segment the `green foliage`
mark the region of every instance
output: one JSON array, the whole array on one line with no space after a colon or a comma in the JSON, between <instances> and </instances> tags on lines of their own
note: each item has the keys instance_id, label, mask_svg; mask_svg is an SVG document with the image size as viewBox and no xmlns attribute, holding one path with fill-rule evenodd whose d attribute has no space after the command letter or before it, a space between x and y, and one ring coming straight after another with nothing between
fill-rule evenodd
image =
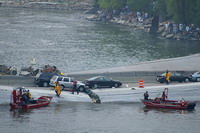
<instances>
[{"instance_id":1,"label":"green foliage","mask_svg":"<svg viewBox=\"0 0 200 133\"><path fill-rule=\"evenodd\" d=\"M153 7L151 6L150 6L152 2L150 1L152 0L127 0L127 4L129 7L131 9L135 11L141 11L139 12L145 11L146 12L150 10L152 9L149 9Z\"/></svg>"},{"instance_id":2,"label":"green foliage","mask_svg":"<svg viewBox=\"0 0 200 133\"><path fill-rule=\"evenodd\" d=\"M155 13L153 14L158 14L164 19L169 18L173 19L176 23L190 24L192 23L196 25L200 26L200 0L96 0L100 8L108 10L117 9L121 9L125 6L127 5L129 8L130 9L136 12L138 11L141 12L147 12L150 14Z\"/></svg>"},{"instance_id":3,"label":"green foliage","mask_svg":"<svg viewBox=\"0 0 200 133\"><path fill-rule=\"evenodd\" d=\"M172 17L175 22L177 23L192 24L192 23L198 25L200 24L199 21L200 23L200 1L198 0L168 0L167 3L167 9L168 15Z\"/></svg>"},{"instance_id":4,"label":"green foliage","mask_svg":"<svg viewBox=\"0 0 200 133\"><path fill-rule=\"evenodd\" d=\"M119 9L125 6L126 5L126 1L124 0L98 0L98 5L99 3L100 8L109 10L114 9Z\"/></svg>"}]
</instances>

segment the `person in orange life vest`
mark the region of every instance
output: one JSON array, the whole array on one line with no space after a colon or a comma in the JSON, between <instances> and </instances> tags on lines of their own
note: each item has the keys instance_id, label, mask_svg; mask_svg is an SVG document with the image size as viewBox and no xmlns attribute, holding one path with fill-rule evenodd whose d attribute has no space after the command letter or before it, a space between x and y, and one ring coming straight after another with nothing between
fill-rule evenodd
<instances>
[{"instance_id":1,"label":"person in orange life vest","mask_svg":"<svg viewBox=\"0 0 200 133\"><path fill-rule=\"evenodd\" d=\"M59 97L61 93L61 86L59 82L56 82L55 88L54 88L57 95Z\"/></svg>"},{"instance_id":2,"label":"person in orange life vest","mask_svg":"<svg viewBox=\"0 0 200 133\"><path fill-rule=\"evenodd\" d=\"M165 74L165 77L167 85L169 84L170 80L171 73L167 70Z\"/></svg>"}]
</instances>

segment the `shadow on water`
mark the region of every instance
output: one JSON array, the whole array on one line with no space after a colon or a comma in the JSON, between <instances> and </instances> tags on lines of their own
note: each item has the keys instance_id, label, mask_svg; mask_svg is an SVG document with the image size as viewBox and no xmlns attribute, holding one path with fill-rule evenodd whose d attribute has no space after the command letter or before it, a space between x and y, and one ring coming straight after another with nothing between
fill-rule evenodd
<instances>
[{"instance_id":1,"label":"shadow on water","mask_svg":"<svg viewBox=\"0 0 200 133\"><path fill-rule=\"evenodd\" d=\"M195 111L195 109L189 110L181 110L167 109L157 108L143 107L142 109L144 112L145 113L151 112L156 113L161 113L176 114L176 113L179 114L183 114L194 113Z\"/></svg>"},{"instance_id":2,"label":"shadow on water","mask_svg":"<svg viewBox=\"0 0 200 133\"><path fill-rule=\"evenodd\" d=\"M31 114L33 113L32 110L22 110L18 109L20 110L10 110L10 117L11 117L13 121L22 122L29 122L30 120L29 119Z\"/></svg>"}]
</instances>

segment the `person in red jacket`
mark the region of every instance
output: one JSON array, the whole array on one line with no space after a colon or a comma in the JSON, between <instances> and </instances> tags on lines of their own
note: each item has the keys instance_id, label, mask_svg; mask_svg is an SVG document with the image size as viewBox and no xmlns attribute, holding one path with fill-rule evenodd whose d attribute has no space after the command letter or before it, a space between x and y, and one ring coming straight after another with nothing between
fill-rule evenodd
<instances>
[{"instance_id":1,"label":"person in red jacket","mask_svg":"<svg viewBox=\"0 0 200 133\"><path fill-rule=\"evenodd\" d=\"M144 100L148 100L149 95L147 90L144 94Z\"/></svg>"},{"instance_id":2,"label":"person in red jacket","mask_svg":"<svg viewBox=\"0 0 200 133\"><path fill-rule=\"evenodd\" d=\"M77 90L77 80L74 80L73 83L72 94L74 94L74 91L77 91L77 95L79 92Z\"/></svg>"}]
</instances>

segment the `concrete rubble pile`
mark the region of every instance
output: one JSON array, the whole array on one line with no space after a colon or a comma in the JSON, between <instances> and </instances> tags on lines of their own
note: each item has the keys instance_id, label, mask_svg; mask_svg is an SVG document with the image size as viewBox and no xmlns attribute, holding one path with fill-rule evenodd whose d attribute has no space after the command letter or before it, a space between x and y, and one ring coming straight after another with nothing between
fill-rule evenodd
<instances>
[{"instance_id":1,"label":"concrete rubble pile","mask_svg":"<svg viewBox=\"0 0 200 133\"><path fill-rule=\"evenodd\" d=\"M0 65L0 75L15 75L30 76L34 76L38 74L40 72L44 73L45 72L56 72L60 73L60 72L57 68L56 66L45 65L44 67L34 69L33 67L32 69L32 66L25 68L20 68L12 67L4 65Z\"/></svg>"}]
</instances>

